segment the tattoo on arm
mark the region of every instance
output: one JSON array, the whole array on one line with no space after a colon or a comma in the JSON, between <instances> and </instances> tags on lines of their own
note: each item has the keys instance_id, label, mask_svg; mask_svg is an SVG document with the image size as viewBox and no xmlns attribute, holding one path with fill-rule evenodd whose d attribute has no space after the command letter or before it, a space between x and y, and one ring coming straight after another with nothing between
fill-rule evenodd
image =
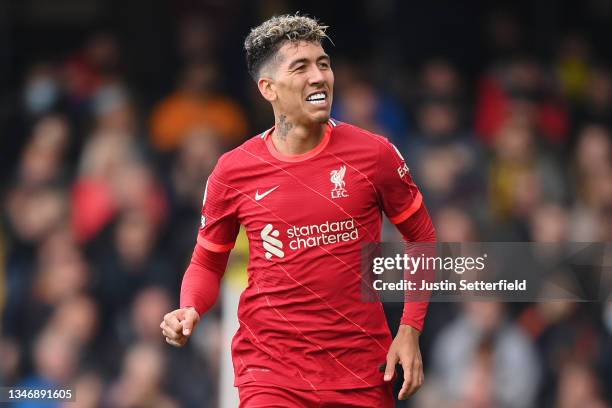
<instances>
[{"instance_id":1,"label":"tattoo on arm","mask_svg":"<svg viewBox=\"0 0 612 408\"><path fill-rule=\"evenodd\" d=\"M278 135L281 139L281 140L285 141L287 136L288 132L292 129L293 125L292 123L287 121L286 115L280 115L279 122L277 126L278 130Z\"/></svg>"}]
</instances>

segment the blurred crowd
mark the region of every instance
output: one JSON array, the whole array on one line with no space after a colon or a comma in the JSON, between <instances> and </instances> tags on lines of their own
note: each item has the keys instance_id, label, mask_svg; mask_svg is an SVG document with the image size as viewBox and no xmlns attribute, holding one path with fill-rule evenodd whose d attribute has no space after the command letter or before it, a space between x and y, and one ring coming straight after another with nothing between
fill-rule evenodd
<instances>
[{"instance_id":1,"label":"blurred crowd","mask_svg":"<svg viewBox=\"0 0 612 408\"><path fill-rule=\"evenodd\" d=\"M220 357L220 307L213 309L185 349L173 349L164 343L158 326L164 314L177 306L181 279L195 243L205 180L221 154L273 124L272 112L243 73L246 90L239 94L229 91L226 67L214 55L219 41L209 19L190 16L181 20L175 37L180 69L165 85L170 91L152 101L126 76L122 44L112 31L101 30L84 39L81 47L59 59L42 59L28 66L15 92L2 94L1 124L4 136L0 153L0 314L0 384L33 387L74 384L78 398L74 407L217 407ZM444 57L427 58L390 81L371 66L342 55L342 49L329 48L336 77L333 117L389 137L403 153L433 217L440 242L498 241L579 242L612 241L612 69L580 32L559 36L547 58L530 52L520 40L521 24L511 13L492 14L486 29L491 55L475 76L465 75L461 66ZM521 407L598 408L612 405L612 304L611 300L597 303L546 302L534 304L464 303L432 303L422 340L426 383L409 407ZM389 304L391 328L396 328L398 310ZM233 257L241 263L246 255L240 246ZM393 230L386 228L386 239L395 239Z\"/></svg>"}]
</instances>

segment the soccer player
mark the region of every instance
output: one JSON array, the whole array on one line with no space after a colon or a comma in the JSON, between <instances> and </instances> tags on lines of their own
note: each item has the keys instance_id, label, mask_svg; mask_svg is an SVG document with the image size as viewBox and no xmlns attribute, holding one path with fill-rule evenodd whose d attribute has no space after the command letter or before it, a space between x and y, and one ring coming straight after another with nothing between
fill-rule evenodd
<instances>
[{"instance_id":1,"label":"soccer player","mask_svg":"<svg viewBox=\"0 0 612 408\"><path fill-rule=\"evenodd\" d=\"M330 59L322 47L326 28L314 19L294 14L271 18L251 31L245 42L248 69L264 98L272 104L276 125L221 157L206 184L201 222L193 257L182 282L180 308L167 314L160 326L169 345L184 346L202 315L215 304L222 276L241 224L245 227L250 242L249 283L240 299L238 315L240 326L232 342L233 364L242 407L307 407L311 406L394 407L392 388L396 364L402 364L404 376L399 398L404 399L413 394L424 382L419 342L428 302L406 302L397 336L392 340L381 303L362 300L361 249L364 242L380 242L383 211L409 242L435 242L435 232L421 196L400 153L386 138L330 118L334 80Z\"/></svg>"}]
</instances>

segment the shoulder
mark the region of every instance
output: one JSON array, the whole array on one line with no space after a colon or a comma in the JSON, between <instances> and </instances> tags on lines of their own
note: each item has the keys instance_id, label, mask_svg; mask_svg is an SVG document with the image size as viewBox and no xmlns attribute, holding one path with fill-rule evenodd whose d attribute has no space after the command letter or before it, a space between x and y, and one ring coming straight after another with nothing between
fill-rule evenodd
<instances>
[{"instance_id":1,"label":"shoulder","mask_svg":"<svg viewBox=\"0 0 612 408\"><path fill-rule=\"evenodd\" d=\"M342 143L350 143L378 154L382 154L386 151L393 153L397 150L387 137L367 130L351 124L334 120L335 125L335 129Z\"/></svg>"}]
</instances>

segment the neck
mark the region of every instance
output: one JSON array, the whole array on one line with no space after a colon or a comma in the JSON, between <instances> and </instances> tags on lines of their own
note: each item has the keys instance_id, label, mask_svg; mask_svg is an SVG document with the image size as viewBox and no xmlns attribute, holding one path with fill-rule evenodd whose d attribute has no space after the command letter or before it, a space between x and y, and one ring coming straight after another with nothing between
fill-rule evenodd
<instances>
[{"instance_id":1,"label":"neck","mask_svg":"<svg viewBox=\"0 0 612 408\"><path fill-rule=\"evenodd\" d=\"M288 155L297 155L305 153L315 148L319 143L323 137L326 129L327 123L319 123L301 124L291 120L287 115L280 114L276 116L275 127L271 136L274 146L280 153Z\"/></svg>"}]
</instances>

